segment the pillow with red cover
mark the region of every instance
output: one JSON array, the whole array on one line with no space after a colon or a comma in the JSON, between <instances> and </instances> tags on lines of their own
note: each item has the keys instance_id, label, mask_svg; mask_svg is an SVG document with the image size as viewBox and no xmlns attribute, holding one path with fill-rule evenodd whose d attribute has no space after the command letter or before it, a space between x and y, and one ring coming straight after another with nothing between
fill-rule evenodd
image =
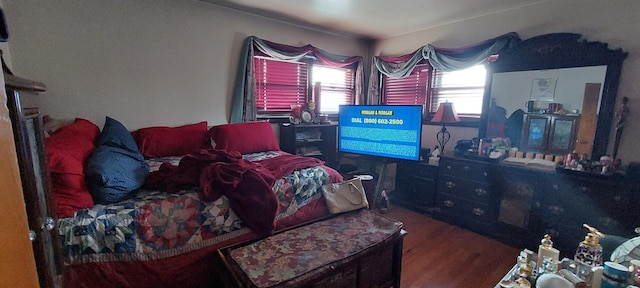
<instances>
[{"instance_id":1,"label":"pillow with red cover","mask_svg":"<svg viewBox=\"0 0 640 288\"><path fill-rule=\"evenodd\" d=\"M142 128L131 133L136 142L141 153L146 158L184 155L195 152L201 149L211 149L210 139L207 135L207 121L202 122L175 127L158 126L152 127Z\"/></svg>"},{"instance_id":2,"label":"pillow with red cover","mask_svg":"<svg viewBox=\"0 0 640 288\"><path fill-rule=\"evenodd\" d=\"M52 186L52 194L55 205L55 211L59 219L73 216L74 212L84 208L92 207L94 203L86 185L84 171L84 165L91 154L95 147L94 143L100 132L99 128L94 124L88 120L77 118L73 124L63 127L59 129L49 137L45 139L45 144L48 161L48 167L50 174Z\"/></svg>"},{"instance_id":3,"label":"pillow with red cover","mask_svg":"<svg viewBox=\"0 0 640 288\"><path fill-rule=\"evenodd\" d=\"M259 121L257 122L250 122L231 124L227 124L215 126L210 129L209 134L215 143L215 148L230 151L237 151L244 154L268 151L280 150L279 145L270 123L265 121Z\"/></svg>"}]
</instances>

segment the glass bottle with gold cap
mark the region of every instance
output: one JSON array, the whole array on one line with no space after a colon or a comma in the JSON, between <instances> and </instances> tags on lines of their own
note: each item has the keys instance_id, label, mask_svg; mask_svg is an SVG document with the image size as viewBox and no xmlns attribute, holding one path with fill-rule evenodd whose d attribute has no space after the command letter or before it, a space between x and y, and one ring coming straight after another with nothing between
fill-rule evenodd
<instances>
[{"instance_id":1,"label":"glass bottle with gold cap","mask_svg":"<svg viewBox=\"0 0 640 288\"><path fill-rule=\"evenodd\" d=\"M547 257L551 263L556 263L559 261L559 256L560 252L553 247L553 242L550 235L546 234L542 240L538 250L538 258L536 264L536 269L541 270L543 262Z\"/></svg>"},{"instance_id":2,"label":"glass bottle with gold cap","mask_svg":"<svg viewBox=\"0 0 640 288\"><path fill-rule=\"evenodd\" d=\"M589 231L585 237L584 241L580 242L577 248L574 258L575 261L579 261L587 265L594 266L602 266L603 262L603 249L599 242L599 239L605 236L595 228L587 224L583 224L583 227L587 228Z\"/></svg>"}]
</instances>

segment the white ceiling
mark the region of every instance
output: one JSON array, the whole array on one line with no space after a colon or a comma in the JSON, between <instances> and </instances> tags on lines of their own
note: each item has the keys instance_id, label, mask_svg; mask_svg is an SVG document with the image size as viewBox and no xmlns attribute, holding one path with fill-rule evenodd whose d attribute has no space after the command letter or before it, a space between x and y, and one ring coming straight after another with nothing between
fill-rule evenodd
<instances>
[{"instance_id":1,"label":"white ceiling","mask_svg":"<svg viewBox=\"0 0 640 288\"><path fill-rule=\"evenodd\" d=\"M477 17L534 4L550 0L247 0L197 0L204 2L226 7L298 25L344 35L375 39L383 39Z\"/></svg>"}]
</instances>

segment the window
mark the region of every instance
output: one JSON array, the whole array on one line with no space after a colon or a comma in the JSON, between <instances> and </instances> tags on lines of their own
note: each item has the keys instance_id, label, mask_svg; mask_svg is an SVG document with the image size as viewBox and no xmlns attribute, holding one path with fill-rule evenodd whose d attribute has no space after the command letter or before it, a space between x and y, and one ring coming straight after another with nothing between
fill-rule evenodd
<instances>
[{"instance_id":1,"label":"window","mask_svg":"<svg viewBox=\"0 0 640 288\"><path fill-rule=\"evenodd\" d=\"M278 60L262 56L254 56L255 69L256 109L258 115L267 116L275 116L288 115L292 105L304 105L310 97L316 83L321 82L320 91L319 108L321 113L336 114L340 104L354 104L354 70L346 68L336 68L315 64L300 62Z\"/></svg>"},{"instance_id":2,"label":"window","mask_svg":"<svg viewBox=\"0 0 640 288\"><path fill-rule=\"evenodd\" d=\"M385 76L383 86L383 103L389 105L423 105L423 114L426 110L428 81L430 74L430 65L426 64L418 64L409 76L401 79L395 79Z\"/></svg>"},{"instance_id":3,"label":"window","mask_svg":"<svg viewBox=\"0 0 640 288\"><path fill-rule=\"evenodd\" d=\"M423 105L425 112L431 113L435 113L440 103L448 101L453 103L457 113L462 116L473 117L479 117L481 113L486 73L485 65L477 65L467 69L449 72L444 72L433 69L429 64L420 64L415 67L410 76L400 79L394 79L384 76L383 83L383 103L390 105Z\"/></svg>"},{"instance_id":4,"label":"window","mask_svg":"<svg viewBox=\"0 0 640 288\"><path fill-rule=\"evenodd\" d=\"M455 108L456 112L460 115L465 116L473 116L477 117L481 114L486 74L486 69L484 65L477 65L466 69L448 72L434 71L431 93L431 104L430 111L435 112L439 104L443 102L451 102Z\"/></svg>"},{"instance_id":5,"label":"window","mask_svg":"<svg viewBox=\"0 0 640 288\"><path fill-rule=\"evenodd\" d=\"M320 113L337 114L339 110L339 105L354 103L354 74L352 69L336 68L319 65L312 65L313 91L317 91L315 87L316 83L321 83L319 96Z\"/></svg>"},{"instance_id":6,"label":"window","mask_svg":"<svg viewBox=\"0 0 640 288\"><path fill-rule=\"evenodd\" d=\"M291 105L301 105L306 103L308 84L307 80L308 68L306 63L275 60L270 58L254 56L255 71L256 107L257 114L284 114L291 111Z\"/></svg>"}]
</instances>

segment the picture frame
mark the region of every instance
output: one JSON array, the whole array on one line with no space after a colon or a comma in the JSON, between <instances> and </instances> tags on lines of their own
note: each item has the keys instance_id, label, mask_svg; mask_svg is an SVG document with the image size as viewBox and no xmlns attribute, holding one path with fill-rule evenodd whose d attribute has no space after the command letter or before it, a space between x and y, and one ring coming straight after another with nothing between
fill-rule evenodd
<instances>
[{"instance_id":1,"label":"picture frame","mask_svg":"<svg viewBox=\"0 0 640 288\"><path fill-rule=\"evenodd\" d=\"M549 102L554 101L557 78L539 78L532 80L532 86L530 94L530 100L538 101L542 101Z\"/></svg>"}]
</instances>

